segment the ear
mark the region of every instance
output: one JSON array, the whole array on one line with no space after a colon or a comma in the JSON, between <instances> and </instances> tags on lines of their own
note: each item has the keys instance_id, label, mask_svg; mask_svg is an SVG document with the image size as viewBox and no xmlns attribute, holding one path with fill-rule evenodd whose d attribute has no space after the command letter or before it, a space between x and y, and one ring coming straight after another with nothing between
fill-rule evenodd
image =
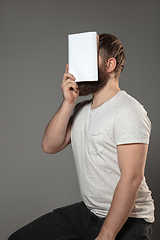
<instances>
[{"instance_id":1,"label":"ear","mask_svg":"<svg viewBox=\"0 0 160 240\"><path fill-rule=\"evenodd\" d=\"M114 58L109 58L107 64L107 72L110 73L113 71L114 71L114 70L116 67L116 59Z\"/></svg>"}]
</instances>

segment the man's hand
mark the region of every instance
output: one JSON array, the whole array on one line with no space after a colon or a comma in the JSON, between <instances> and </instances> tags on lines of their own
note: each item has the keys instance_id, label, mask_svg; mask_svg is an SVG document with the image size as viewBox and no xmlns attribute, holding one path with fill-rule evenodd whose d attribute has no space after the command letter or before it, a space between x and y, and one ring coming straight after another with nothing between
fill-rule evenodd
<instances>
[{"instance_id":1,"label":"man's hand","mask_svg":"<svg viewBox=\"0 0 160 240\"><path fill-rule=\"evenodd\" d=\"M115 240L115 238L110 238L105 236L101 236L101 234L99 234L95 240Z\"/></svg>"},{"instance_id":2,"label":"man's hand","mask_svg":"<svg viewBox=\"0 0 160 240\"><path fill-rule=\"evenodd\" d=\"M63 81L61 86L63 93L64 97L64 101L59 109L53 117L47 126L43 137L42 144L42 148L44 152L52 154L56 153L60 151L68 145L71 141L71 118L73 117L70 117L79 95L79 91L77 83L75 82L75 78L72 74L68 73L68 63L66 66L65 73L63 77Z\"/></svg>"},{"instance_id":3,"label":"man's hand","mask_svg":"<svg viewBox=\"0 0 160 240\"><path fill-rule=\"evenodd\" d=\"M97 236L95 240L115 240L115 237L112 235L108 233L110 232L104 231L103 232L103 228L102 228L98 236Z\"/></svg>"},{"instance_id":4,"label":"man's hand","mask_svg":"<svg viewBox=\"0 0 160 240\"><path fill-rule=\"evenodd\" d=\"M62 91L63 91L64 101L70 104L74 104L74 106L76 102L79 95L79 91L77 83L75 82L75 78L72 74L68 73L68 70L69 66L70 65L66 64L65 73L63 76L63 81L61 85Z\"/></svg>"}]
</instances>

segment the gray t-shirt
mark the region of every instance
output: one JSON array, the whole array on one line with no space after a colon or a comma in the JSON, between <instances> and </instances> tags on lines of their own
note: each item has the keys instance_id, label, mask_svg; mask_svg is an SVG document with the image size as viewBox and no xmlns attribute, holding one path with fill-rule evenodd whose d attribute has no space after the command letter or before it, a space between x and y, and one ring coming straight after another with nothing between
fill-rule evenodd
<instances>
[{"instance_id":1,"label":"gray t-shirt","mask_svg":"<svg viewBox=\"0 0 160 240\"><path fill-rule=\"evenodd\" d=\"M117 152L117 145L131 143L144 143L149 144L149 140L151 128L151 124L146 112L142 105L124 91L119 91L116 95L96 109L91 109L91 101L88 101L80 103L75 111L75 116L72 124L71 137L72 148L75 160L82 198L86 206L95 214L100 217L106 217L112 202L114 191L121 176L121 173L118 165ZM130 217L144 218L148 222L154 222L154 204L151 196L151 192L148 187L144 178L141 184L137 198Z\"/></svg>"}]
</instances>

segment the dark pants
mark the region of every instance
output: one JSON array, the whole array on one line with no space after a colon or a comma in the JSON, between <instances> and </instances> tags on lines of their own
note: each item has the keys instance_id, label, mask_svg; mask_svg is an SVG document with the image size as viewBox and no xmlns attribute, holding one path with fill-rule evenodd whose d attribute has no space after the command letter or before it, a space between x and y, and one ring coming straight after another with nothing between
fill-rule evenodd
<instances>
[{"instance_id":1,"label":"dark pants","mask_svg":"<svg viewBox=\"0 0 160 240\"><path fill-rule=\"evenodd\" d=\"M96 216L87 209L83 202L81 202L69 206L60 208L55 210L54 211L43 216L23 227L11 235L8 240L74 240L93 240L97 237L99 233L104 220L104 217L103 219ZM135 240L140 239L147 240L151 240L152 230L152 224L146 222L145 220L141 219L132 218L128 218L127 222L125 224L121 230L117 235L116 240Z\"/></svg>"}]
</instances>

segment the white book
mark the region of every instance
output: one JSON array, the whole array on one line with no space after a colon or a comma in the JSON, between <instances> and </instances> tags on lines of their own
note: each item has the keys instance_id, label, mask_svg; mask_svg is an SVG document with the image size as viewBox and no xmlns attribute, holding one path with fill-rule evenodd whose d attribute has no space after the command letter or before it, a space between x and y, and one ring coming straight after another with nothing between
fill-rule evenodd
<instances>
[{"instance_id":1,"label":"white book","mask_svg":"<svg viewBox=\"0 0 160 240\"><path fill-rule=\"evenodd\" d=\"M82 33L72 34L68 35L68 57L69 69L69 73L73 74L76 79L75 81L77 82L88 81L98 81L98 56L97 33L95 32L86 32Z\"/></svg>"}]
</instances>

